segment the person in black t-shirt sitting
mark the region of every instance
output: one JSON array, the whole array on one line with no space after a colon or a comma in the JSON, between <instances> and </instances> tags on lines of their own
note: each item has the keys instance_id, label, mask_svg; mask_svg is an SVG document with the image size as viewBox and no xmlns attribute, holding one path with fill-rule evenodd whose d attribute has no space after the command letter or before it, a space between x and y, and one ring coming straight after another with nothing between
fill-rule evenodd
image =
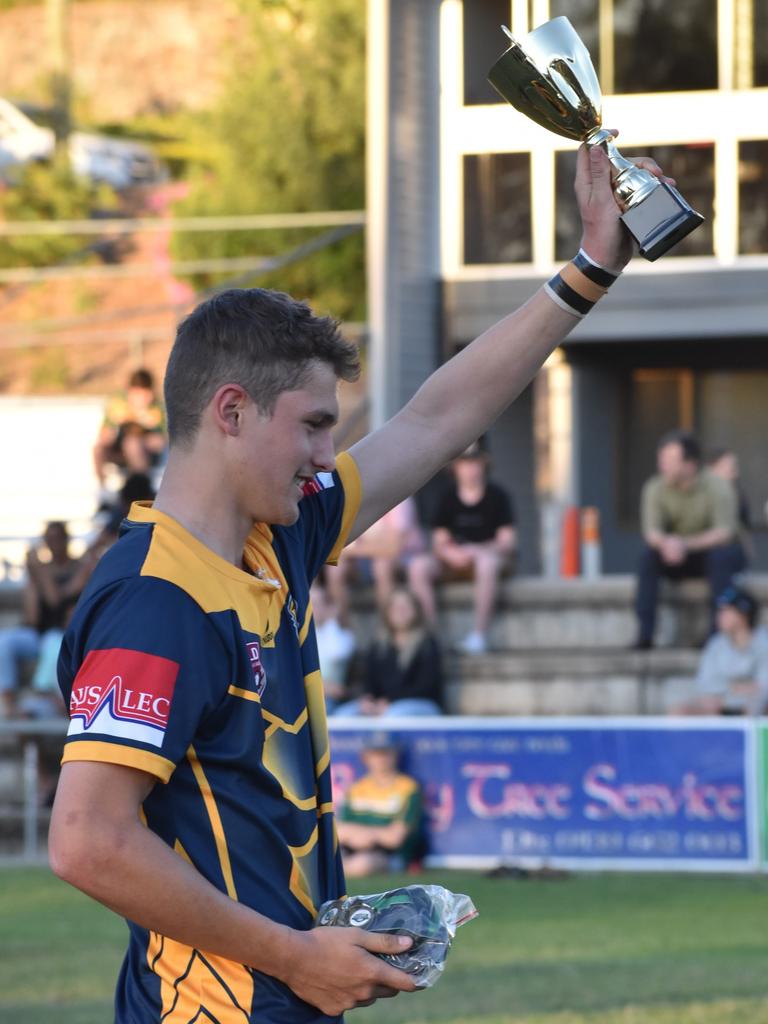
<instances>
[{"instance_id":1,"label":"person in black t-shirt sitting","mask_svg":"<svg viewBox=\"0 0 768 1024\"><path fill-rule=\"evenodd\" d=\"M478 440L452 462L454 481L439 501L433 518L432 553L414 557L409 567L409 582L423 609L428 624L434 629L436 622L435 580L449 578L474 578L474 629L458 646L464 653L479 654L488 650L488 634L501 574L511 564L516 545L515 519L511 497L499 486L488 480L488 459L482 444Z\"/></svg>"}]
</instances>

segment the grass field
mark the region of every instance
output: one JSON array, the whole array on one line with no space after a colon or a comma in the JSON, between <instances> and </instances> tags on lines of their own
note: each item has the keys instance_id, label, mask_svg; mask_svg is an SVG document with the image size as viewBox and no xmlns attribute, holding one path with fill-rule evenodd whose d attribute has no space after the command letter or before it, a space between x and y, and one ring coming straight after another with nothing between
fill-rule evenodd
<instances>
[{"instance_id":1,"label":"grass field","mask_svg":"<svg viewBox=\"0 0 768 1024\"><path fill-rule=\"evenodd\" d=\"M581 1024L768 1024L768 878L665 875L576 875L558 880L491 879L466 872L431 872L424 879L472 894L481 916L459 932L444 977L432 991L386 1001L348 1016L359 1024ZM0 870L0 1023L5 1024L110 1024L112 992L126 937L124 923L39 868ZM374 879L356 891L378 891L402 879Z\"/></svg>"}]
</instances>

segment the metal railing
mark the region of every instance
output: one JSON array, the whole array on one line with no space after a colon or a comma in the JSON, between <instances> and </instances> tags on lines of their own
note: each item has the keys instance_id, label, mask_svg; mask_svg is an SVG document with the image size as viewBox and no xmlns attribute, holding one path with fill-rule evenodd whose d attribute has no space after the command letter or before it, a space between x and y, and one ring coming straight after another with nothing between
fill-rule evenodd
<instances>
[{"instance_id":1,"label":"metal railing","mask_svg":"<svg viewBox=\"0 0 768 1024\"><path fill-rule=\"evenodd\" d=\"M22 779L22 847L21 859L26 862L34 862L40 859L42 851L39 836L39 830L41 818L40 793L40 751L42 743L53 737L61 737L62 747L69 723L66 717L34 720L0 719L0 738L9 737L18 739L21 743L22 757L21 775Z\"/></svg>"}]
</instances>

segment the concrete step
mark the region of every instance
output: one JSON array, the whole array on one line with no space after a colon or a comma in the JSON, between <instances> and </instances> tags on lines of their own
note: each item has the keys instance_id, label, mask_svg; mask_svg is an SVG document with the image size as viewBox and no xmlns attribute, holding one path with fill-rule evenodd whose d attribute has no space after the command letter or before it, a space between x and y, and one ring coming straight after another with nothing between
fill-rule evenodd
<instances>
[{"instance_id":1,"label":"concrete step","mask_svg":"<svg viewBox=\"0 0 768 1024\"><path fill-rule=\"evenodd\" d=\"M493 649L510 651L535 648L543 650L618 649L628 647L636 637L636 621L634 611L635 578L628 575L613 575L592 580L519 577L503 581L490 638ZM687 580L676 584L665 583L662 588L655 642L660 647L698 647L707 635L709 630L709 597L707 584L701 580ZM468 583L447 584L439 589L439 633L448 648L472 629L472 585ZM356 593L352 605L353 623L364 639L374 632L377 617L370 592L363 590ZM768 603L768 574L754 574L745 577L744 582L764 604Z\"/></svg>"},{"instance_id":2,"label":"concrete step","mask_svg":"<svg viewBox=\"0 0 768 1024\"><path fill-rule=\"evenodd\" d=\"M678 648L641 651L614 649L582 649L550 651L533 648L510 651L497 651L474 656L458 655L458 661L462 678L468 681L501 679L535 679L561 675L583 678L590 676L610 676L618 673L657 677L695 672L700 654L700 650Z\"/></svg>"},{"instance_id":3,"label":"concrete step","mask_svg":"<svg viewBox=\"0 0 768 1024\"><path fill-rule=\"evenodd\" d=\"M450 713L469 715L597 715L665 714L691 692L700 654L699 650L681 649L638 652L598 649L545 652L535 650L506 652L447 660L448 680L446 691L447 708Z\"/></svg>"}]
</instances>

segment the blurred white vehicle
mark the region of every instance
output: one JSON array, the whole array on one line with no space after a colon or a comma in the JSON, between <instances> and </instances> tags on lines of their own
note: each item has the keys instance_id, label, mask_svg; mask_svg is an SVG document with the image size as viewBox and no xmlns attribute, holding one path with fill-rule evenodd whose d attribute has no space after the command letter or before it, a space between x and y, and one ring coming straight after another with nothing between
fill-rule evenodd
<instances>
[{"instance_id":1,"label":"blurred white vehicle","mask_svg":"<svg viewBox=\"0 0 768 1024\"><path fill-rule=\"evenodd\" d=\"M164 168L151 149L146 145L101 134L74 131L69 135L68 146L72 169L77 174L96 182L105 182L116 189L163 180L165 176ZM0 98L0 178L8 178L8 171L32 162L50 160L54 154L55 136L51 128L37 124L17 106L4 98Z\"/></svg>"},{"instance_id":2,"label":"blurred white vehicle","mask_svg":"<svg viewBox=\"0 0 768 1024\"><path fill-rule=\"evenodd\" d=\"M55 139L53 131L49 128L37 125L15 105L0 97L0 173L4 173L7 167L26 164L33 161L50 159L54 151Z\"/></svg>"}]
</instances>

